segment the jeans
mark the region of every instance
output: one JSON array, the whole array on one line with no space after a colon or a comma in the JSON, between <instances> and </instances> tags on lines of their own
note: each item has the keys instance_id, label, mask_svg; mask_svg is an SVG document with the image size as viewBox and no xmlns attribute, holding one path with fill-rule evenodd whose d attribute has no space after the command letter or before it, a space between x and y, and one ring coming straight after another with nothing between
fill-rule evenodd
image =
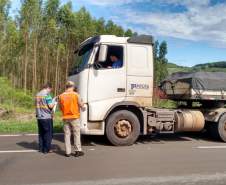
<instances>
[{"instance_id":1,"label":"jeans","mask_svg":"<svg viewBox=\"0 0 226 185\"><path fill-rule=\"evenodd\" d=\"M38 121L38 129L39 137L38 135L39 143L39 151L44 153L48 153L51 148L51 144L53 136L53 120L51 119L40 119L36 120Z\"/></svg>"}]
</instances>

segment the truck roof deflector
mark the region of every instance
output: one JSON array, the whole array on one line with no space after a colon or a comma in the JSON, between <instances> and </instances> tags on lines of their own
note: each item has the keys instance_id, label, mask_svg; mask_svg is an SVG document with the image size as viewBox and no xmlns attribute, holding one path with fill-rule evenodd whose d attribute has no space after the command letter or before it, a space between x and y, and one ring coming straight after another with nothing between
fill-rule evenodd
<instances>
[{"instance_id":1,"label":"truck roof deflector","mask_svg":"<svg viewBox=\"0 0 226 185\"><path fill-rule=\"evenodd\" d=\"M153 36L149 35L137 35L139 36L134 36L130 37L127 41L129 43L146 44L152 45L154 44L154 40Z\"/></svg>"}]
</instances>

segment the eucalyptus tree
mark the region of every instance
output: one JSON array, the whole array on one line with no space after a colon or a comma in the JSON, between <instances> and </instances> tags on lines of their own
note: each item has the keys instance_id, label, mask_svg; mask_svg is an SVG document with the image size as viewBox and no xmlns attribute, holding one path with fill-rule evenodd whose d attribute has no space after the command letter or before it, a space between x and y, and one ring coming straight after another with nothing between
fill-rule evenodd
<instances>
[{"instance_id":1,"label":"eucalyptus tree","mask_svg":"<svg viewBox=\"0 0 226 185\"><path fill-rule=\"evenodd\" d=\"M59 0L47 0L45 3L43 11L43 22L42 33L44 50L44 54L45 56L44 61L44 65L40 66L42 70L43 72L44 70L44 82L50 81L55 82L56 82L59 60L59 56L60 52L59 48L60 40L58 36L59 26L57 20L58 13L60 4ZM56 91L56 86L55 88L55 93Z\"/></svg>"},{"instance_id":2,"label":"eucalyptus tree","mask_svg":"<svg viewBox=\"0 0 226 185\"><path fill-rule=\"evenodd\" d=\"M61 75L65 82L68 76L69 66L71 62L73 59L75 44L77 40L76 30L78 25L76 25L76 17L72 9L72 2L68 2L68 3L62 6L59 11L58 15L58 19L60 26L59 34L62 42L63 44L63 48L61 47L62 54L64 54L65 55L61 69L63 69L65 70L61 72L65 75Z\"/></svg>"},{"instance_id":3,"label":"eucalyptus tree","mask_svg":"<svg viewBox=\"0 0 226 185\"><path fill-rule=\"evenodd\" d=\"M10 1L8 0L0 0L0 66L1 66L0 70L0 74L2 75L6 75L5 70L5 62L4 62L2 57L3 53L3 51L4 47L5 47L3 43L5 39L6 33L5 34L6 28L6 27L8 16L9 9L10 5Z\"/></svg>"},{"instance_id":4,"label":"eucalyptus tree","mask_svg":"<svg viewBox=\"0 0 226 185\"><path fill-rule=\"evenodd\" d=\"M10 2L9 0L0 0L0 74L9 77L16 87L22 87L26 91L30 91L34 93L44 83L48 81L52 82L54 85L54 93L57 94L64 88L64 83L67 78L69 70L74 63L78 62L74 56L74 51L80 44L83 41L89 37L104 34L110 34L120 36L125 36L130 37L138 34L130 29L125 30L111 20L106 20L103 18L96 19L83 7L77 11L73 11L72 2L61 5L59 0L21 0L21 6L17 16L12 18L8 14ZM167 61L166 57L167 51L167 44L163 42L160 44L155 43L154 62L156 71L155 81L158 82L166 75L166 67Z\"/></svg>"}]
</instances>

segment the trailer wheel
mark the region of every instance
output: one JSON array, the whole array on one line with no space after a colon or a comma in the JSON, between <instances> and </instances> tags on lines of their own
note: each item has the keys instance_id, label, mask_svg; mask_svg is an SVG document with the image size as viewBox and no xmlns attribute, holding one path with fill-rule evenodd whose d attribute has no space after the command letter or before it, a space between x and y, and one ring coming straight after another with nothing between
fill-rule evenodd
<instances>
[{"instance_id":1,"label":"trailer wheel","mask_svg":"<svg viewBox=\"0 0 226 185\"><path fill-rule=\"evenodd\" d=\"M218 134L221 140L225 142L226 142L226 114L224 114L220 119L218 123Z\"/></svg>"},{"instance_id":2,"label":"trailer wheel","mask_svg":"<svg viewBox=\"0 0 226 185\"><path fill-rule=\"evenodd\" d=\"M115 112L109 116L106 122L106 135L108 139L111 143L112 144L116 146L121 146L132 145L137 139L140 133L140 124L138 119L136 115L133 113L129 111L125 110L121 110L116 112Z\"/></svg>"},{"instance_id":3,"label":"trailer wheel","mask_svg":"<svg viewBox=\"0 0 226 185\"><path fill-rule=\"evenodd\" d=\"M207 130L211 135L214 139L220 139L225 142L226 142L226 114L222 116L218 122L219 123L212 123L208 125Z\"/></svg>"}]
</instances>

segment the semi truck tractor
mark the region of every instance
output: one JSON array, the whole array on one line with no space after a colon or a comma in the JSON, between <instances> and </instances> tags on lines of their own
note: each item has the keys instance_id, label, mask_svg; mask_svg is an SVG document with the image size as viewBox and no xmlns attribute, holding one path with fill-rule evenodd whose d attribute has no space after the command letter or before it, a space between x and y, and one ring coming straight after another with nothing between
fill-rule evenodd
<instances>
[{"instance_id":1,"label":"semi truck tractor","mask_svg":"<svg viewBox=\"0 0 226 185\"><path fill-rule=\"evenodd\" d=\"M152 36L148 35L143 35L128 37L119 37L112 35L101 35L89 38L83 42L76 50L76 66L71 67L71 71L69 76L69 80L74 81L82 99L85 104L85 109L81 114L81 130L82 134L91 135L105 135L112 144L117 146L130 145L136 141L139 135L146 135L156 133L197 132L202 131L205 127L214 136L226 142L226 110L224 106L225 99L224 92L226 89L226 76L222 73L180 73L174 74L164 80L161 84L161 88L167 98L175 101L178 105L176 109L153 108L153 88L154 74L155 70L153 66L153 47L154 41ZM121 65L113 65L114 61Z\"/></svg>"}]
</instances>

